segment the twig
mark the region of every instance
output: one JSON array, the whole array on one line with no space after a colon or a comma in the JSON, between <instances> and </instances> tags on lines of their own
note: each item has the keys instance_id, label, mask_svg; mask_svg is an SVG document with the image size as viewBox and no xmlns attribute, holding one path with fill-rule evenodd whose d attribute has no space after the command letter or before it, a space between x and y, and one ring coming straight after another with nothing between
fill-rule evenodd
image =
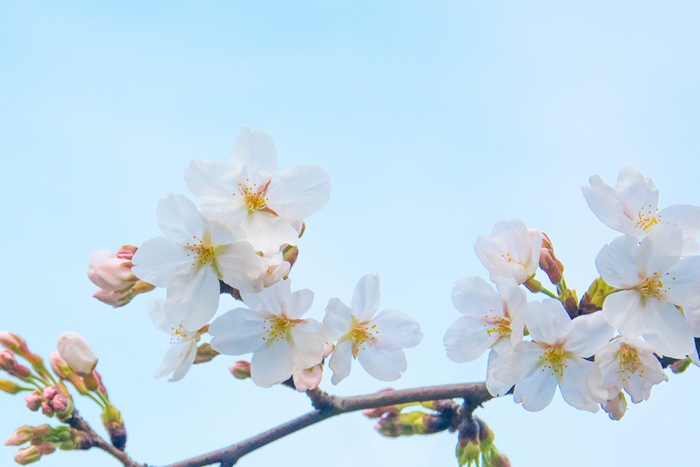
<instances>
[{"instance_id":1,"label":"twig","mask_svg":"<svg viewBox=\"0 0 700 467\"><path fill-rule=\"evenodd\" d=\"M349 397L331 396L319 390L309 391L308 394L316 410L308 413L253 437L228 447L189 459L171 464L166 467L201 467L218 463L222 467L232 467L243 456L285 436L334 416L366 409L408 403L460 398L465 399L465 406L474 409L492 398L483 382L416 388Z\"/></svg>"},{"instance_id":2,"label":"twig","mask_svg":"<svg viewBox=\"0 0 700 467\"><path fill-rule=\"evenodd\" d=\"M95 432L92 428L79 414L77 410L74 410L73 416L67 422L71 427L87 434L93 440L93 447L100 449L110 454L118 460L126 467L144 467L141 465L134 461L123 451L118 449L106 441Z\"/></svg>"}]
</instances>

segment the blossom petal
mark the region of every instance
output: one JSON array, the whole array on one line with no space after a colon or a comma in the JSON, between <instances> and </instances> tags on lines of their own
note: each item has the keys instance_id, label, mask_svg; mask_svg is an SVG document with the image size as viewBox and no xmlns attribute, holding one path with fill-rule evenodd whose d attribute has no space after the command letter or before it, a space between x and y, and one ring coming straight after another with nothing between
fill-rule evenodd
<instances>
[{"instance_id":1,"label":"blossom petal","mask_svg":"<svg viewBox=\"0 0 700 467\"><path fill-rule=\"evenodd\" d=\"M369 346L359 351L358 356L358 360L365 370L373 377L382 381L394 381L400 378L402 373L407 370L407 362L402 348L392 347Z\"/></svg>"},{"instance_id":2,"label":"blossom petal","mask_svg":"<svg viewBox=\"0 0 700 467\"><path fill-rule=\"evenodd\" d=\"M694 256L690 257L682 258L669 270L665 281L667 285L666 300L675 304L691 308L700 307L700 256Z\"/></svg>"},{"instance_id":3,"label":"blossom petal","mask_svg":"<svg viewBox=\"0 0 700 467\"><path fill-rule=\"evenodd\" d=\"M287 339L283 339L262 347L255 352L251 361L251 377L256 385L263 387L269 387L282 382L290 378L295 368L294 363L294 355Z\"/></svg>"},{"instance_id":4,"label":"blossom petal","mask_svg":"<svg viewBox=\"0 0 700 467\"><path fill-rule=\"evenodd\" d=\"M362 277L356 286L354 290L351 307L359 322L367 322L372 318L378 309L380 298L380 282L379 275L375 273L369 273Z\"/></svg>"},{"instance_id":5,"label":"blossom petal","mask_svg":"<svg viewBox=\"0 0 700 467\"><path fill-rule=\"evenodd\" d=\"M622 232L629 230L631 222L624 222L623 219L627 219L624 215L624 208L621 203L617 198L614 188L606 183L598 175L594 175L589 178L590 186L582 186L582 192L591 210L599 220L609 227Z\"/></svg>"},{"instance_id":6,"label":"blossom petal","mask_svg":"<svg viewBox=\"0 0 700 467\"><path fill-rule=\"evenodd\" d=\"M329 339L334 340L338 339L351 331L353 326L353 317L352 310L339 299L337 298L332 298L329 302L326 308L326 314L323 321L325 331Z\"/></svg>"},{"instance_id":7,"label":"blossom petal","mask_svg":"<svg viewBox=\"0 0 700 467\"><path fill-rule=\"evenodd\" d=\"M572 321L572 328L566 340L566 350L580 357L586 358L594 355L612 338L615 331L607 322L600 312L591 314L580 316Z\"/></svg>"},{"instance_id":8,"label":"blossom petal","mask_svg":"<svg viewBox=\"0 0 700 467\"><path fill-rule=\"evenodd\" d=\"M213 349L223 354L230 355L240 355L256 351L265 345L264 337L266 334L263 328L264 317L254 311L243 308L235 308L216 318L210 326L209 332L213 337L210 343Z\"/></svg>"},{"instance_id":9,"label":"blossom petal","mask_svg":"<svg viewBox=\"0 0 700 467\"><path fill-rule=\"evenodd\" d=\"M538 370L539 363L544 351L542 347L530 341L524 341L519 343L514 347L512 352L505 354L494 363L494 370L493 377L504 384L515 385L527 378Z\"/></svg>"},{"instance_id":10,"label":"blossom petal","mask_svg":"<svg viewBox=\"0 0 700 467\"><path fill-rule=\"evenodd\" d=\"M181 323L187 329L198 329L208 323L215 314L218 307L220 291L219 281L213 270L209 267L201 267L175 276L169 280L167 290L167 298L164 306L167 319L173 323Z\"/></svg>"},{"instance_id":11,"label":"blossom petal","mask_svg":"<svg viewBox=\"0 0 700 467\"><path fill-rule=\"evenodd\" d=\"M501 298L498 292L488 282L481 278L475 276L461 279L456 282L452 292L452 300L453 304L458 311L467 316L478 316L498 314L503 315L503 306ZM508 275L513 281L512 276Z\"/></svg>"},{"instance_id":12,"label":"blossom petal","mask_svg":"<svg viewBox=\"0 0 700 467\"><path fill-rule=\"evenodd\" d=\"M249 179L251 183L256 183L262 186L276 174L277 170L277 153L275 144L272 138L266 133L260 130L255 130L252 134L250 128L246 126L242 128L234 144L233 153L230 160L230 164L234 166L240 174L240 179Z\"/></svg>"},{"instance_id":13,"label":"blossom petal","mask_svg":"<svg viewBox=\"0 0 700 467\"><path fill-rule=\"evenodd\" d=\"M275 288L283 286L291 287L282 283L288 281L282 281L273 287L263 289L260 293L254 293L241 291L241 296L244 303L252 310L259 312L265 316L273 314L279 314L283 311L276 299Z\"/></svg>"},{"instance_id":14,"label":"blossom petal","mask_svg":"<svg viewBox=\"0 0 700 467\"><path fill-rule=\"evenodd\" d=\"M165 315L164 304L165 300L161 299L154 299L147 302L147 306L149 309L149 316L153 323L155 327L169 334L172 332L171 325L168 321Z\"/></svg>"},{"instance_id":15,"label":"blossom petal","mask_svg":"<svg viewBox=\"0 0 700 467\"><path fill-rule=\"evenodd\" d=\"M609 244L603 247L596 258L596 267L606 283L614 287L623 288L631 288L638 284L639 280L637 265L635 257L639 243L634 237L619 237Z\"/></svg>"},{"instance_id":16,"label":"blossom petal","mask_svg":"<svg viewBox=\"0 0 700 467\"><path fill-rule=\"evenodd\" d=\"M557 378L548 371L538 370L525 379L521 381L515 386L514 399L515 403L522 403L525 409L533 412L542 410L552 402L557 385Z\"/></svg>"},{"instance_id":17,"label":"blossom petal","mask_svg":"<svg viewBox=\"0 0 700 467\"><path fill-rule=\"evenodd\" d=\"M417 346L423 340L423 333L421 332L419 323L407 314L397 310L386 310L379 313L371 322L377 325L377 329L380 333L379 338L383 340L388 339L403 348L409 348Z\"/></svg>"},{"instance_id":18,"label":"blossom petal","mask_svg":"<svg viewBox=\"0 0 700 467\"><path fill-rule=\"evenodd\" d=\"M290 224L287 220L283 218L264 211L255 211L244 218L242 224L248 239L254 247L256 251L262 251L279 250L283 244L296 245L298 241L298 233Z\"/></svg>"},{"instance_id":19,"label":"blossom petal","mask_svg":"<svg viewBox=\"0 0 700 467\"><path fill-rule=\"evenodd\" d=\"M195 236L200 239L207 228L208 230L208 223L204 217L200 214L195 204L182 194L172 193L165 198L160 198L156 211L156 218L159 226L165 235L172 240L180 244L184 244L188 242L192 243Z\"/></svg>"},{"instance_id":20,"label":"blossom petal","mask_svg":"<svg viewBox=\"0 0 700 467\"><path fill-rule=\"evenodd\" d=\"M511 384L503 383L495 379L493 375L495 369L498 365L498 359L501 358L504 353L513 351L509 347L506 340L502 340L503 344L497 345L492 348L488 358L487 375L486 385L489 393L495 397L499 397L504 395L509 391L512 386Z\"/></svg>"},{"instance_id":21,"label":"blossom petal","mask_svg":"<svg viewBox=\"0 0 700 467\"><path fill-rule=\"evenodd\" d=\"M216 264L224 282L229 285L241 291L252 292L259 292L263 290L263 284L260 278L261 273L263 272L259 257L255 252L251 244L245 241L216 246L215 251L215 258Z\"/></svg>"},{"instance_id":22,"label":"blossom petal","mask_svg":"<svg viewBox=\"0 0 700 467\"><path fill-rule=\"evenodd\" d=\"M584 360L580 358L567 359L567 365L563 375L559 381L561 393L565 401L572 406L581 410L596 412L599 410L599 404L606 402L608 398L608 391L604 384L602 375L598 367L595 363Z\"/></svg>"},{"instance_id":23,"label":"blossom petal","mask_svg":"<svg viewBox=\"0 0 700 467\"><path fill-rule=\"evenodd\" d=\"M219 210L233 212L243 215L247 210L244 200L239 196L238 182L239 174L237 170L228 163L212 160L204 160L194 158L184 172L184 177L188 187L195 196L202 199L200 206L204 209Z\"/></svg>"},{"instance_id":24,"label":"blossom petal","mask_svg":"<svg viewBox=\"0 0 700 467\"><path fill-rule=\"evenodd\" d=\"M602 313L603 317L607 320L610 325L618 330L623 334L630 337L636 337L641 335L645 329L646 313L641 294L635 290L624 290L610 295L604 300Z\"/></svg>"},{"instance_id":25,"label":"blossom petal","mask_svg":"<svg viewBox=\"0 0 700 467\"><path fill-rule=\"evenodd\" d=\"M644 330L644 338L654 348L657 353L674 358L683 358L695 351L695 344L692 329L679 310L673 305L667 302L659 300L648 300L646 308L646 326Z\"/></svg>"},{"instance_id":26,"label":"blossom petal","mask_svg":"<svg viewBox=\"0 0 700 467\"><path fill-rule=\"evenodd\" d=\"M560 339L569 334L572 328L572 322L561 302L553 299L546 299L542 302L529 302L525 315L525 323L533 339L539 342L551 344L557 343Z\"/></svg>"},{"instance_id":27,"label":"blossom petal","mask_svg":"<svg viewBox=\"0 0 700 467\"><path fill-rule=\"evenodd\" d=\"M663 223L650 230L646 237L642 240L640 245L636 252L635 257L639 277L650 277L655 274L660 274L667 271L675 264L676 264L681 256L683 247L683 238L681 229L677 224L669 223Z\"/></svg>"},{"instance_id":28,"label":"blossom petal","mask_svg":"<svg viewBox=\"0 0 700 467\"><path fill-rule=\"evenodd\" d=\"M138 249L132 259L133 264L132 273L140 279L159 287L166 287L170 278L174 275L180 272L183 268L187 268L191 262L191 258L187 256L187 250L181 248L171 240L163 236L159 236L146 241Z\"/></svg>"},{"instance_id":29,"label":"blossom petal","mask_svg":"<svg viewBox=\"0 0 700 467\"><path fill-rule=\"evenodd\" d=\"M308 319L294 326L290 332L291 336L290 340L294 348L294 366L298 368L310 368L315 365L320 363L323 359L325 339L325 335L323 331L323 325L319 322L312 319Z\"/></svg>"},{"instance_id":30,"label":"blossom petal","mask_svg":"<svg viewBox=\"0 0 700 467\"><path fill-rule=\"evenodd\" d=\"M174 344L169 348L159 370L155 375L156 378L160 378L170 373L174 372L173 376L167 381L174 382L181 380L187 373L191 367L195 359L197 350L196 341L192 339Z\"/></svg>"},{"instance_id":31,"label":"blossom petal","mask_svg":"<svg viewBox=\"0 0 700 467\"><path fill-rule=\"evenodd\" d=\"M299 318L305 314L312 306L314 298L314 292L308 289L302 289L289 294L285 299L286 305L285 314L289 317L295 319ZM276 286L275 290L278 300L281 306L279 291L282 290L280 286ZM282 284L289 282L289 280L279 283Z\"/></svg>"},{"instance_id":32,"label":"blossom petal","mask_svg":"<svg viewBox=\"0 0 700 467\"><path fill-rule=\"evenodd\" d=\"M287 219L304 219L322 208L329 200L331 191L330 176L324 169L317 165L298 165L289 168L276 175L270 184L266 194L268 206L278 214Z\"/></svg>"},{"instance_id":33,"label":"blossom petal","mask_svg":"<svg viewBox=\"0 0 700 467\"><path fill-rule=\"evenodd\" d=\"M350 374L352 359L352 344L350 340L342 340L337 343L329 362L329 366L333 372L332 381L332 385L337 385Z\"/></svg>"},{"instance_id":34,"label":"blossom petal","mask_svg":"<svg viewBox=\"0 0 700 467\"><path fill-rule=\"evenodd\" d=\"M470 317L465 316L460 318L452 324L445 334L443 341L449 359L455 362L460 363L472 361L480 357L484 353L495 343L497 336L492 336L487 333L483 322L477 321Z\"/></svg>"}]
</instances>

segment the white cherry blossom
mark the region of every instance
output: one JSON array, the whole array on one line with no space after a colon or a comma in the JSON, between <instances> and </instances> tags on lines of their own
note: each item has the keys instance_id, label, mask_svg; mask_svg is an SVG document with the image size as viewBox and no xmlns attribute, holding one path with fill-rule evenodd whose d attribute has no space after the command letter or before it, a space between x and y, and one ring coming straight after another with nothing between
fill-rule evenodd
<instances>
[{"instance_id":1,"label":"white cherry blossom","mask_svg":"<svg viewBox=\"0 0 700 467\"><path fill-rule=\"evenodd\" d=\"M542 241L542 236L538 231L528 229L524 222L516 217L505 221L500 221L494 227L491 235L480 236L475 245L475 251L484 266L489 270L491 282L501 275L511 274L520 285L535 275L539 264Z\"/></svg>"},{"instance_id":2,"label":"white cherry blossom","mask_svg":"<svg viewBox=\"0 0 700 467\"><path fill-rule=\"evenodd\" d=\"M301 225L301 221L320 209L326 204L330 196L331 187L328 172L316 165L296 165L277 174L277 156L275 144L270 136L259 130L252 132L244 126L235 142L233 153L229 163L208 160L194 159L184 173L187 184L193 194L201 199L201 209L223 211L232 215L241 222L256 250L263 251L278 249L282 244L296 245L299 233L297 227Z\"/></svg>"},{"instance_id":3,"label":"white cherry blossom","mask_svg":"<svg viewBox=\"0 0 700 467\"><path fill-rule=\"evenodd\" d=\"M486 281L478 277L470 277L458 280L453 289L452 300L454 305L464 316L453 323L446 333L443 341L446 348L448 358L459 363L473 361L491 348L487 373L487 387L494 396L502 396L512 387L493 379L493 370L499 357L510 352L515 344L523 340L524 318L524 310L527 304L526 293L509 274L496 278L498 292Z\"/></svg>"},{"instance_id":4,"label":"white cherry blossom","mask_svg":"<svg viewBox=\"0 0 700 467\"><path fill-rule=\"evenodd\" d=\"M654 349L647 343L636 338L629 338L620 335L602 348L596 355L595 360L601 371L606 386L609 392L609 399L613 399L624 389L632 398L634 404L650 398L652 386L669 380L659 361L654 354Z\"/></svg>"},{"instance_id":5,"label":"white cherry blossom","mask_svg":"<svg viewBox=\"0 0 700 467\"><path fill-rule=\"evenodd\" d=\"M583 186L582 191L592 211L603 223L612 228L641 241L650 230L663 223L670 222L679 224L683 231L683 254L687 256L696 253L700 247L696 240L700 233L700 206L676 204L658 211L659 192L652 179L644 176L633 166L625 165L620 169L617 183L615 189L603 181L599 175L590 176L590 186Z\"/></svg>"},{"instance_id":6,"label":"white cherry blossom","mask_svg":"<svg viewBox=\"0 0 700 467\"><path fill-rule=\"evenodd\" d=\"M88 341L81 335L75 332L69 331L59 334L57 341L57 349L60 356L71 369L80 376L91 375L97 364L98 360Z\"/></svg>"},{"instance_id":7,"label":"white cherry blossom","mask_svg":"<svg viewBox=\"0 0 700 467\"><path fill-rule=\"evenodd\" d=\"M181 324L187 329L198 329L208 323L217 311L220 293L219 280L242 291L256 292L262 290L263 284L261 278L262 268L259 257L249 242L245 241L245 235L241 228L223 216L205 218L191 201L183 195L173 193L159 201L156 212L158 224L166 236L157 237L147 241L138 249L132 260L134 264L133 271L136 276L159 287L167 287L167 299L164 306L168 321Z\"/></svg>"},{"instance_id":8,"label":"white cherry blossom","mask_svg":"<svg viewBox=\"0 0 700 467\"><path fill-rule=\"evenodd\" d=\"M166 316L164 306L165 300L152 300L147 303L149 310L149 315L155 326L171 336L171 346L166 353L166 355L159 369L155 375L156 378L161 378L173 372L172 377L167 381L174 382L181 380L188 372L194 362L197 352L197 344L202 336L199 330L188 330L184 328L182 324L174 324L169 321Z\"/></svg>"},{"instance_id":9,"label":"white cherry blossom","mask_svg":"<svg viewBox=\"0 0 700 467\"><path fill-rule=\"evenodd\" d=\"M270 387L289 379L296 368L311 368L323 360L325 337L322 324L316 320L300 318L311 308L314 295L312 291L305 289L291 293L290 280L284 280L258 293L241 292L241 296L248 308L236 308L217 318L210 326L209 332L213 337L211 345L214 350L226 355L240 355L252 352L251 368L251 377L257 386Z\"/></svg>"},{"instance_id":10,"label":"white cherry blossom","mask_svg":"<svg viewBox=\"0 0 700 467\"><path fill-rule=\"evenodd\" d=\"M419 324L411 317L397 310L385 310L376 315L379 306L380 294L380 280L378 274L367 274L361 278L355 288L350 308L338 298L331 299L326 309L326 315L324 319L324 327L329 339L338 341L328 366L333 370L332 384L337 384L349 375L353 358L358 360L367 372L375 378L384 381L395 381L407 370L407 363L403 349L413 347L419 344L423 337Z\"/></svg>"},{"instance_id":11,"label":"white cherry blossom","mask_svg":"<svg viewBox=\"0 0 700 467\"><path fill-rule=\"evenodd\" d=\"M509 385L515 385L514 400L530 411L540 411L552 401L557 384L565 401L576 408L593 412L598 411L600 404L608 400L608 392L604 384L600 370L596 364L584 359L595 354L611 338L614 331L599 313L577 317L572 322L559 300L547 299L542 302L529 302L524 319L533 341L524 341L517 344L511 353L500 358L493 375L495 379Z\"/></svg>"},{"instance_id":12,"label":"white cherry blossom","mask_svg":"<svg viewBox=\"0 0 700 467\"><path fill-rule=\"evenodd\" d=\"M660 354L676 358L683 358L694 351L693 329L677 306L692 308L700 306L700 256L681 257L683 242L681 230L677 224L664 223L651 231L640 243L633 237L619 237L603 248L596 259L596 266L604 281L619 290L609 295L604 301L602 313L608 322L625 336L636 337L643 335L646 341Z\"/></svg>"},{"instance_id":13,"label":"white cherry blossom","mask_svg":"<svg viewBox=\"0 0 700 467\"><path fill-rule=\"evenodd\" d=\"M264 287L269 287L277 283L285 277L289 272L291 268L291 264L283 259L282 254L279 250L272 250L262 254L259 253L261 265L263 270L260 276L260 278L263 283Z\"/></svg>"}]
</instances>

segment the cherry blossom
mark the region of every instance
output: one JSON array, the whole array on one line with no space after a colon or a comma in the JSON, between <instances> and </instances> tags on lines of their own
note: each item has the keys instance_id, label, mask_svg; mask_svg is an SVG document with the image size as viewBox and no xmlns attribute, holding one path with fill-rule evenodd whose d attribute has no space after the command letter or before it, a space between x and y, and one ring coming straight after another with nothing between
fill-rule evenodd
<instances>
[{"instance_id":1,"label":"cherry blossom","mask_svg":"<svg viewBox=\"0 0 700 467\"><path fill-rule=\"evenodd\" d=\"M534 276L538 268L543 236L538 231L528 229L524 222L516 217L506 221L500 221L494 227L491 235L480 236L475 245L475 251L484 266L489 270L491 281L504 274L511 274L520 285Z\"/></svg>"},{"instance_id":2,"label":"cherry blossom","mask_svg":"<svg viewBox=\"0 0 700 467\"><path fill-rule=\"evenodd\" d=\"M152 300L147 303L149 310L149 316L156 327L171 336L171 346L166 353L166 355L159 369L155 375L156 378L161 378L168 374L173 373L172 377L167 381L174 382L181 380L188 372L194 362L197 351L197 344L202 336L199 330L186 330L181 323L173 324L167 319L164 307L165 300L160 299L158 300Z\"/></svg>"},{"instance_id":3,"label":"cherry blossom","mask_svg":"<svg viewBox=\"0 0 700 467\"><path fill-rule=\"evenodd\" d=\"M696 240L700 233L700 206L675 204L660 211L658 210L659 192L652 179L644 176L633 166L625 165L620 169L617 183L615 189L603 181L599 175L590 176L590 186L583 186L582 191L593 213L606 225L641 241L651 229L665 222L673 222L679 224L683 231L683 254L687 256L696 253L700 247Z\"/></svg>"},{"instance_id":4,"label":"cherry blossom","mask_svg":"<svg viewBox=\"0 0 700 467\"><path fill-rule=\"evenodd\" d=\"M59 334L57 341L57 349L60 356L71 369L79 375L84 376L92 373L96 366L98 361L88 341L82 336L75 332L70 331Z\"/></svg>"},{"instance_id":5,"label":"cherry blossom","mask_svg":"<svg viewBox=\"0 0 700 467\"><path fill-rule=\"evenodd\" d=\"M693 330L678 307L700 307L700 256L681 257L683 241L680 226L672 223L665 223L651 231L640 243L633 237L619 237L603 248L596 259L596 266L605 282L619 290L608 296L603 304L602 313L606 320L622 334L629 337L643 336L657 352L670 357L683 358L694 351Z\"/></svg>"},{"instance_id":6,"label":"cherry blossom","mask_svg":"<svg viewBox=\"0 0 700 467\"><path fill-rule=\"evenodd\" d=\"M137 278L132 272L133 264L131 260L137 248L127 245L121 247L116 254L106 249L98 249L90 256L88 271L88 278L100 288L92 295L97 299L116 308L128 304L136 295L153 290L154 286Z\"/></svg>"},{"instance_id":7,"label":"cherry blossom","mask_svg":"<svg viewBox=\"0 0 700 467\"><path fill-rule=\"evenodd\" d=\"M650 398L652 386L669 380L659 361L654 354L654 349L647 343L635 338L630 338L619 336L612 341L605 345L596 355L596 362L599 366L606 386L609 392L609 399L613 399L624 389L632 398L634 404Z\"/></svg>"},{"instance_id":8,"label":"cherry blossom","mask_svg":"<svg viewBox=\"0 0 700 467\"><path fill-rule=\"evenodd\" d=\"M459 363L472 361L481 356L486 350L491 349L487 374L487 387L494 396L504 395L512 387L492 379L492 375L496 360L501 356L510 352L513 346L523 340L524 318L524 310L527 304L526 294L511 275L503 275L496 278L498 292L486 281L478 277L470 277L458 280L453 289L452 300L455 308L465 315L453 323L446 333L443 341L446 348L448 358Z\"/></svg>"},{"instance_id":9,"label":"cherry blossom","mask_svg":"<svg viewBox=\"0 0 700 467\"><path fill-rule=\"evenodd\" d=\"M209 332L213 337L211 347L222 354L239 355L252 352L251 368L251 377L258 386L269 387L289 379L296 368L311 368L323 359L325 338L322 324L316 320L300 318L311 308L314 295L312 291L305 289L292 293L290 280L284 280L256 294L241 291L241 296L248 308L236 308L217 318L210 326Z\"/></svg>"},{"instance_id":10,"label":"cherry blossom","mask_svg":"<svg viewBox=\"0 0 700 467\"><path fill-rule=\"evenodd\" d=\"M249 242L244 240L245 235L242 229L224 216L211 215L206 219L191 201L183 195L173 193L159 201L156 213L159 226L166 236L156 237L147 241L138 249L133 258L133 272L140 278L159 287L167 287L167 299L164 306L168 321L175 323L180 323L187 329L197 329L207 324L217 311L220 293L220 280L227 284L240 290L255 292L262 290L264 284L260 278L262 271L260 259Z\"/></svg>"},{"instance_id":11,"label":"cherry blossom","mask_svg":"<svg viewBox=\"0 0 700 467\"><path fill-rule=\"evenodd\" d=\"M292 375L293 382L296 390L299 392L305 392L309 390L317 388L321 381L323 372L323 363L318 363L311 368L301 369L295 369ZM331 344L325 342L324 347L323 359L327 358L332 352L334 348Z\"/></svg>"},{"instance_id":12,"label":"cherry blossom","mask_svg":"<svg viewBox=\"0 0 700 467\"><path fill-rule=\"evenodd\" d=\"M411 317L397 310L385 310L375 316L379 307L380 293L380 280L378 274L367 274L361 278L355 288L350 308L338 298L331 299L326 309L326 315L324 319L324 326L329 339L338 341L329 363L333 372L332 383L337 384L349 375L353 358L358 360L365 370L374 378L384 381L395 381L407 370L407 363L403 349L413 347L419 344L423 337L419 324Z\"/></svg>"},{"instance_id":13,"label":"cherry blossom","mask_svg":"<svg viewBox=\"0 0 700 467\"><path fill-rule=\"evenodd\" d=\"M229 163L194 158L184 174L187 184L194 195L201 199L200 207L204 210L217 210L229 213L242 222L250 240L256 250L263 251L278 248L283 244L296 245L299 234L297 229L303 220L324 206L329 199L331 189L328 172L316 165L296 165L277 174L277 152L272 138L261 130L252 131L244 126L236 140Z\"/></svg>"},{"instance_id":14,"label":"cherry blossom","mask_svg":"<svg viewBox=\"0 0 700 467\"><path fill-rule=\"evenodd\" d=\"M576 408L593 412L598 411L600 404L608 400L608 392L604 384L600 370L596 364L585 359L595 354L611 338L614 331L599 313L581 316L572 321L559 300L547 299L542 302L530 302L525 313L525 322L533 341L524 341L517 344L511 353L500 358L492 376L505 384L515 385L514 400L530 411L540 411L552 401L557 384L565 401Z\"/></svg>"}]
</instances>

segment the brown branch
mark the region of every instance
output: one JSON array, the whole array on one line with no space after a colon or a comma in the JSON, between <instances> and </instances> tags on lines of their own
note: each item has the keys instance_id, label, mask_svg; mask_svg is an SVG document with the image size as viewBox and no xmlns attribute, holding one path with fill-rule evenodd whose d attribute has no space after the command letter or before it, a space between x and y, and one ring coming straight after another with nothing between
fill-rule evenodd
<instances>
[{"instance_id":1,"label":"brown branch","mask_svg":"<svg viewBox=\"0 0 700 467\"><path fill-rule=\"evenodd\" d=\"M84 432L90 440L90 446L103 450L117 459L126 467L144 467L140 464L139 464L133 460L123 451L115 447L106 441L92 429L92 428L79 414L75 409L73 415L66 423L75 429Z\"/></svg>"},{"instance_id":2,"label":"brown branch","mask_svg":"<svg viewBox=\"0 0 700 467\"><path fill-rule=\"evenodd\" d=\"M465 406L472 410L492 398L483 382L426 387L377 393L367 395L348 397L331 396L317 389L307 392L316 410L231 446L186 460L171 464L166 467L201 467L218 463L222 467L231 467L243 456L281 438L331 417L360 410L408 403L460 398L465 399Z\"/></svg>"}]
</instances>

